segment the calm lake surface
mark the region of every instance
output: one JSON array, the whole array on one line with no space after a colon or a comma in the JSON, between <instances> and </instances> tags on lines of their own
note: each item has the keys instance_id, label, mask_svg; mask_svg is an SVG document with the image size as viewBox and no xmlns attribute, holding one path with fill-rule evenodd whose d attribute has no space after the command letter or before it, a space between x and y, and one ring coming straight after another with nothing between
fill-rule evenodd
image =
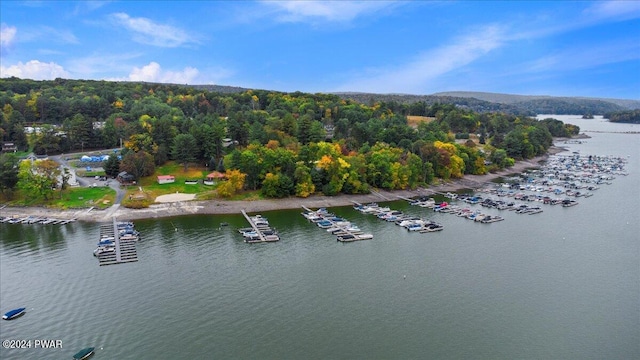
<instances>
[{"instance_id":1,"label":"calm lake surface","mask_svg":"<svg viewBox=\"0 0 640 360\"><path fill-rule=\"evenodd\" d=\"M504 222L481 224L398 201L385 205L443 223L445 231L419 235L348 207L328 209L375 235L374 240L343 244L302 217L299 210L262 213L281 234L280 243L246 244L235 229L248 226L242 216L191 216L135 222L143 238L138 244L139 262L100 267L92 253L99 236L99 223L74 223L61 226L0 224L0 311L26 306L28 312L17 320L0 322L0 339L62 339L62 349L0 349L1 359L67 359L84 347L96 346L95 359L480 359L636 359L640 358L640 135L595 132L640 131L640 125L611 124L601 119L584 120L575 116L552 116L577 125L593 138L566 147L581 154L628 156L627 176L618 176L611 185L603 185L589 198L580 198L578 207L544 206L544 212L533 216L482 208L485 212L506 217Z\"/></svg>"}]
</instances>

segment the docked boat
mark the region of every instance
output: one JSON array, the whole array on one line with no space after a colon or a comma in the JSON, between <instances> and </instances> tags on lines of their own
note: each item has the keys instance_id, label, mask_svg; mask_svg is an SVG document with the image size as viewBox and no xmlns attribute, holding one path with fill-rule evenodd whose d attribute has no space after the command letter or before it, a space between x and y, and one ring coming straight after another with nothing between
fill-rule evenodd
<instances>
[{"instance_id":1,"label":"docked boat","mask_svg":"<svg viewBox=\"0 0 640 360\"><path fill-rule=\"evenodd\" d=\"M434 222L427 224L423 225L422 229L419 230L420 233L432 232L436 232L444 230L444 226L438 223L435 223Z\"/></svg>"},{"instance_id":2,"label":"docked boat","mask_svg":"<svg viewBox=\"0 0 640 360\"><path fill-rule=\"evenodd\" d=\"M2 317L3 320L11 320L21 316L25 313L26 309L27 308L18 308L9 311L5 313Z\"/></svg>"},{"instance_id":3,"label":"docked boat","mask_svg":"<svg viewBox=\"0 0 640 360\"><path fill-rule=\"evenodd\" d=\"M95 348L93 347L89 347L84 349L83 349L73 355L73 359L78 360L82 360L87 359L93 355L94 353Z\"/></svg>"},{"instance_id":4,"label":"docked boat","mask_svg":"<svg viewBox=\"0 0 640 360\"><path fill-rule=\"evenodd\" d=\"M114 239L115 238L104 238L100 240L97 245L100 246L115 246Z\"/></svg>"},{"instance_id":5,"label":"docked boat","mask_svg":"<svg viewBox=\"0 0 640 360\"><path fill-rule=\"evenodd\" d=\"M373 239L373 235L371 234L346 234L337 237L337 241L342 242L351 242L356 241Z\"/></svg>"},{"instance_id":6,"label":"docked boat","mask_svg":"<svg viewBox=\"0 0 640 360\"><path fill-rule=\"evenodd\" d=\"M98 246L93 252L94 256L101 256L111 254L115 254L116 251L115 246L108 245L104 245L102 246Z\"/></svg>"},{"instance_id":7,"label":"docked boat","mask_svg":"<svg viewBox=\"0 0 640 360\"><path fill-rule=\"evenodd\" d=\"M574 200L566 199L562 201L562 206L565 207L571 207L579 204L578 203L578 202Z\"/></svg>"}]
</instances>

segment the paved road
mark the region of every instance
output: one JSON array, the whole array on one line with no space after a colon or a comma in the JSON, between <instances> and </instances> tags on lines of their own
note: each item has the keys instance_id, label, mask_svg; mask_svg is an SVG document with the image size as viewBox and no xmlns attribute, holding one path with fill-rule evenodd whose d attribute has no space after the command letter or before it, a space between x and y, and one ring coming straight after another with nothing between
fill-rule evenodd
<instances>
[{"instance_id":1,"label":"paved road","mask_svg":"<svg viewBox=\"0 0 640 360\"><path fill-rule=\"evenodd\" d=\"M96 180L89 178L81 177L77 176L75 171L75 167L69 165L67 161L65 160L68 155L56 155L54 156L50 156L50 159L55 161L59 163L62 168L67 168L71 174L71 178L69 180L69 184L74 184L77 182L80 186L87 187L93 185L91 184L105 185L105 182ZM120 187L120 183L114 179L108 179L106 182L107 185L116 191L116 197L114 205L116 204L120 204L126 193L126 191Z\"/></svg>"}]
</instances>

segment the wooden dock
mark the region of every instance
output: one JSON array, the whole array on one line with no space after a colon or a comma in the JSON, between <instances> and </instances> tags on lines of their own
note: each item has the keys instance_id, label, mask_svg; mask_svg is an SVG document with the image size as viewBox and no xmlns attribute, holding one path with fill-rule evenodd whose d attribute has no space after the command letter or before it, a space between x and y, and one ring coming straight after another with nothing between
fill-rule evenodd
<instances>
[{"instance_id":1,"label":"wooden dock","mask_svg":"<svg viewBox=\"0 0 640 360\"><path fill-rule=\"evenodd\" d=\"M97 256L99 261L99 266L133 262L139 261L138 260L136 245L136 241L130 240L121 240L119 235L118 224L117 220L114 217L112 223L104 224L100 226L100 239L113 238L115 245L115 253L102 254Z\"/></svg>"},{"instance_id":2,"label":"wooden dock","mask_svg":"<svg viewBox=\"0 0 640 360\"><path fill-rule=\"evenodd\" d=\"M255 236L247 237L246 235L244 241L248 243L271 242L279 241L280 239L275 230L271 229L268 224L267 220L259 215L251 217L247 214L245 210L241 210L242 214L249 223L255 234ZM257 224L256 219L260 219L264 224Z\"/></svg>"}]
</instances>

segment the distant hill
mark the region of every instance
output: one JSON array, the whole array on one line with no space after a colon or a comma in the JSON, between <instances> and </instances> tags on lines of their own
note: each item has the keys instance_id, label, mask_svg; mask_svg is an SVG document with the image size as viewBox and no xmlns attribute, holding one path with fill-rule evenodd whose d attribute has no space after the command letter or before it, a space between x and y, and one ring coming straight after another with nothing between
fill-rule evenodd
<instances>
[{"instance_id":1,"label":"distant hill","mask_svg":"<svg viewBox=\"0 0 640 360\"><path fill-rule=\"evenodd\" d=\"M215 85L186 85L186 86L194 88L201 90L212 92L229 94L230 93L239 93L247 91L252 89L245 88L233 86Z\"/></svg>"},{"instance_id":2,"label":"distant hill","mask_svg":"<svg viewBox=\"0 0 640 360\"><path fill-rule=\"evenodd\" d=\"M600 115L627 110L640 109L640 100L578 97L559 97L539 95L521 95L483 92L457 91L441 92L430 95L390 94L382 94L351 92L332 93L343 99L347 99L369 105L375 102L396 102L404 104L423 102L428 105L439 103L453 104L460 107L482 113L491 112L501 112L518 115L534 116L538 114L585 114ZM219 93L240 93L251 89L233 86L215 85L186 85L189 87Z\"/></svg>"},{"instance_id":3,"label":"distant hill","mask_svg":"<svg viewBox=\"0 0 640 360\"><path fill-rule=\"evenodd\" d=\"M636 109L640 109L640 100L601 98L577 97L559 97L539 95L518 95L497 93L479 92L453 91L451 92L441 92L432 94L438 96L446 96L472 98L497 103L514 105L538 113L569 114L583 114L588 113L601 115L605 113L616 111Z\"/></svg>"},{"instance_id":4,"label":"distant hill","mask_svg":"<svg viewBox=\"0 0 640 360\"><path fill-rule=\"evenodd\" d=\"M423 102L427 105L432 105L436 103L453 104L459 107L482 113L491 112L501 112L518 115L536 116L535 112L514 105L488 101L470 97L438 96L440 95L419 95L397 94L380 94L349 92L342 93L333 93L341 98L355 101L361 103L370 105L376 102L395 102L403 104L408 104L418 102Z\"/></svg>"}]
</instances>

